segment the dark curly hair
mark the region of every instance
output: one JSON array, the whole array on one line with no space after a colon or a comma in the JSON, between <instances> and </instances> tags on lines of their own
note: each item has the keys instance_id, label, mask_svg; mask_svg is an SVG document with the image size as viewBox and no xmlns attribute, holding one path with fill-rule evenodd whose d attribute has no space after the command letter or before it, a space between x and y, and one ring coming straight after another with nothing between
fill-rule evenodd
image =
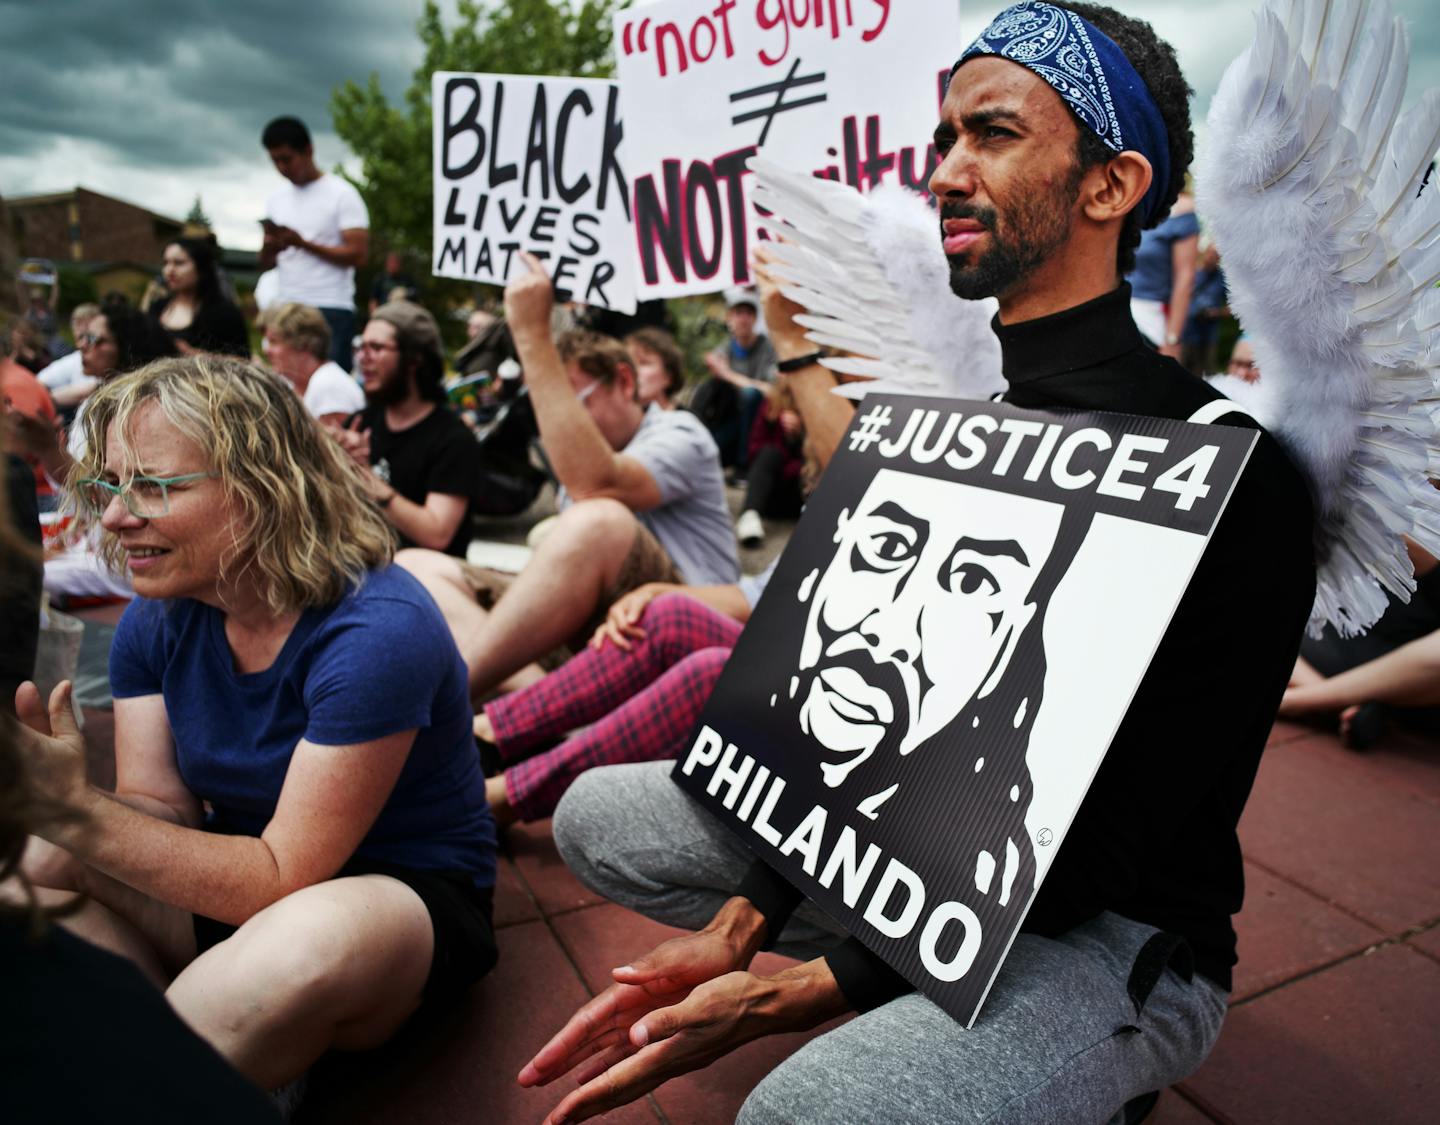
<instances>
[{"instance_id":1,"label":"dark curly hair","mask_svg":"<svg viewBox=\"0 0 1440 1125\"><path fill-rule=\"evenodd\" d=\"M1090 22L1118 46L1144 82L1165 124L1170 156L1170 182L1163 186L1162 205L1150 227L1165 219L1181 190L1194 155L1194 138L1190 120L1189 100L1194 93L1181 71L1173 48L1156 34L1150 24L1101 5L1065 2L1062 6ZM1132 270L1145 221L1139 205L1125 218L1117 250L1117 267L1122 276ZM1108 161L1115 155L1089 128L1079 128L1076 157L1081 171Z\"/></svg>"}]
</instances>

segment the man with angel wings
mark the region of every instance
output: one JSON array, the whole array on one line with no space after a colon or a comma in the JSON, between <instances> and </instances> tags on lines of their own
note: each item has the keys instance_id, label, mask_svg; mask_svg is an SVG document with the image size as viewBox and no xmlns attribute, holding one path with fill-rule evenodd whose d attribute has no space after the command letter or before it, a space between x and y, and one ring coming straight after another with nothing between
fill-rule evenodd
<instances>
[{"instance_id":1,"label":"man with angel wings","mask_svg":"<svg viewBox=\"0 0 1440 1125\"><path fill-rule=\"evenodd\" d=\"M1433 402L1439 307L1427 293L1440 273L1440 209L1415 191L1440 129L1440 99L1423 99L1416 120L1397 119L1406 45L1382 1L1270 0L1252 47L1229 71L1210 114L1221 166L1200 188L1226 215L1213 214L1246 328L1276 342L1264 360L1267 382L1294 349L1317 348L1356 377L1343 393L1316 367L1309 397L1296 379L1271 388L1286 446L1264 430L1176 614L976 1021L968 1031L812 906L670 782L668 762L614 767L582 775L557 810L554 835L569 865L597 891L668 923L695 929L612 973L615 983L578 1012L518 1076L523 1085L542 1085L573 1071L578 1083L548 1120L578 1121L628 1101L761 1035L809 1028L850 1011L860 1014L810 1041L755 1087L741 1121L1134 1121L1155 1093L1198 1068L1218 1036L1236 955L1231 919L1244 897L1237 823L1311 610L1362 628L1372 600L1357 574L1405 587L1377 558L1403 548L1400 531L1433 542L1439 508L1415 506L1435 426L1417 421ZM1246 426L1258 423L1140 339L1122 280L1142 230L1165 218L1193 155L1186 86L1172 51L1147 25L1100 6L1027 1L1003 10L954 66L935 136L941 161L929 185L939 204L940 275L960 298L994 297L1006 401L1028 408L1098 410ZM833 224L773 249L766 269L793 295L805 288L805 254L839 254L841 220L859 230L864 207L834 194L845 189L794 177L795 209ZM765 311L782 361L813 354L791 304L770 290ZM1328 439L1310 442L1295 418L1345 404ZM756 950L773 947L803 962L768 978L748 969ZM857 269L821 260L807 276L841 286ZM812 308L865 308L866 294L832 292ZM1421 451L1402 465L1375 456L1372 443ZM828 336L854 339L875 326L830 320ZM1259 281L1280 262L1290 272L1278 297ZM882 360L905 351L906 342L878 341ZM934 324L913 324L909 341L935 337ZM1322 543L1320 594L1316 585L1316 541ZM1296 307L1313 320L1295 333ZM775 197L764 205L790 219Z\"/></svg>"}]
</instances>

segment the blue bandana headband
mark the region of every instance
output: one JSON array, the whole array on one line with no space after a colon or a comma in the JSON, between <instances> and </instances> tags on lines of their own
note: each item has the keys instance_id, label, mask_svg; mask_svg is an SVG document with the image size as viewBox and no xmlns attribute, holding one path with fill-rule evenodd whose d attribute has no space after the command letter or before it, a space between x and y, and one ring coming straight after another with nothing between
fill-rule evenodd
<instances>
[{"instance_id":1,"label":"blue bandana headband","mask_svg":"<svg viewBox=\"0 0 1440 1125\"><path fill-rule=\"evenodd\" d=\"M1053 87L1083 125L1114 152L1135 151L1149 159L1153 172L1152 182L1141 204L1144 228L1154 224L1170 179L1168 137L1163 118L1144 82L1120 48L1092 24L1074 12L1037 0L1026 0L1005 9L963 53L955 68L977 56L998 56L1028 68Z\"/></svg>"}]
</instances>

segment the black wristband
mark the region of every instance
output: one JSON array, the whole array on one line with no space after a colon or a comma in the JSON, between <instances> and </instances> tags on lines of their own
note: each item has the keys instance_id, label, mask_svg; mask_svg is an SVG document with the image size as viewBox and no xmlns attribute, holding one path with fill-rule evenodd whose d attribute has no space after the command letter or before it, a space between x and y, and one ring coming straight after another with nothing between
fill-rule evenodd
<instances>
[{"instance_id":1,"label":"black wristband","mask_svg":"<svg viewBox=\"0 0 1440 1125\"><path fill-rule=\"evenodd\" d=\"M777 363L777 371L781 373L790 373L818 363L824 354L820 351L816 351L806 355L794 357L789 359L781 360Z\"/></svg>"}]
</instances>

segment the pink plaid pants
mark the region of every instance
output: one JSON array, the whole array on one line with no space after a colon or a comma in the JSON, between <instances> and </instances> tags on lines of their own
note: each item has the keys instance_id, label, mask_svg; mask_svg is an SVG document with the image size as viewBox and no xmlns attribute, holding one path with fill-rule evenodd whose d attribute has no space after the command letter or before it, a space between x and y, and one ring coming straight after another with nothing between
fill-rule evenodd
<instances>
[{"instance_id":1,"label":"pink plaid pants","mask_svg":"<svg viewBox=\"0 0 1440 1125\"><path fill-rule=\"evenodd\" d=\"M588 647L538 683L485 705L503 761L509 802L524 821L549 817L565 790L582 771L598 765L645 761L675 757L696 721L743 626L684 594L665 594L649 604L638 622L646 635L627 652L608 643L598 650ZM549 751L508 765L515 756L586 724L592 725Z\"/></svg>"}]
</instances>

